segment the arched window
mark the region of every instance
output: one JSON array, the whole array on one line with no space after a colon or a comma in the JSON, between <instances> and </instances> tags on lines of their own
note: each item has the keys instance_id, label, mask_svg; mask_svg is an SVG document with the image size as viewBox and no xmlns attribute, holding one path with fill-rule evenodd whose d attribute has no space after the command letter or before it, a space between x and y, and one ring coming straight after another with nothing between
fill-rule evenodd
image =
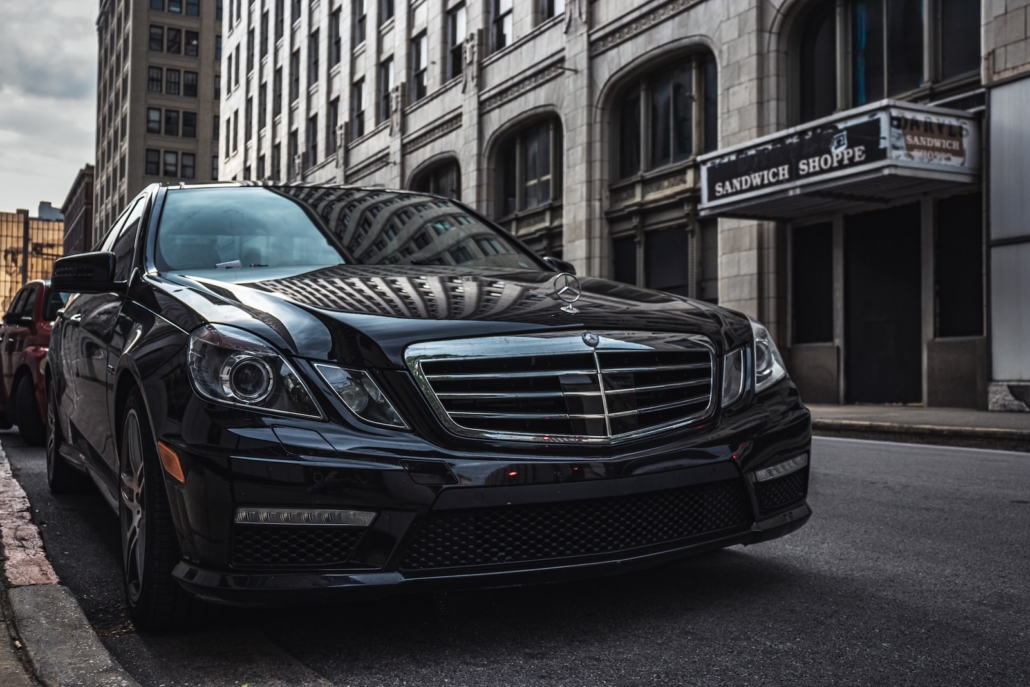
<instances>
[{"instance_id":1,"label":"arched window","mask_svg":"<svg viewBox=\"0 0 1030 687\"><path fill-rule=\"evenodd\" d=\"M687 160L696 155L717 149L717 75L714 59L708 55L694 55L666 65L636 80L620 94L614 109L614 135L615 179L622 179Z\"/></svg>"},{"instance_id":2,"label":"arched window","mask_svg":"<svg viewBox=\"0 0 1030 687\"><path fill-rule=\"evenodd\" d=\"M461 199L461 177L459 164L454 158L435 165L417 175L412 184L412 190L439 195L457 200Z\"/></svg>"},{"instance_id":3,"label":"arched window","mask_svg":"<svg viewBox=\"0 0 1030 687\"><path fill-rule=\"evenodd\" d=\"M886 98L921 92L930 85L975 74L980 67L980 0L823 0L799 25L795 51L798 88L796 120L803 122Z\"/></svg>"},{"instance_id":4,"label":"arched window","mask_svg":"<svg viewBox=\"0 0 1030 687\"><path fill-rule=\"evenodd\" d=\"M549 118L529 125L508 137L501 146L496 167L500 175L497 213L499 217L506 217L521 211L527 211L561 199L561 185L559 179L561 166L562 134L560 121L556 118Z\"/></svg>"}]
</instances>

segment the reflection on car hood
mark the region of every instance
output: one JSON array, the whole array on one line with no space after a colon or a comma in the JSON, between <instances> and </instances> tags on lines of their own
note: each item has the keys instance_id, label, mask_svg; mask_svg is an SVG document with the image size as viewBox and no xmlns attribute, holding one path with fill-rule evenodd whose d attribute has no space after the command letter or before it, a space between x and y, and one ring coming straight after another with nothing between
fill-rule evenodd
<instances>
[{"instance_id":1,"label":"reflection on car hood","mask_svg":"<svg viewBox=\"0 0 1030 687\"><path fill-rule=\"evenodd\" d=\"M582 295L573 305L574 313L563 310L554 288L556 273L505 269L463 269L459 267L415 266L365 266L343 265L287 277L240 283L218 282L197 277L180 277L176 279L210 294L200 299L177 292L203 320L248 326L247 321L278 334L284 345L300 356L400 367L405 346L420 341L563 329L682 332L706 335L722 351L748 338L751 329L744 316L703 303L601 279L579 278ZM241 311L230 318L223 306L231 304ZM314 335L313 330L328 330L325 335Z\"/></svg>"}]
</instances>

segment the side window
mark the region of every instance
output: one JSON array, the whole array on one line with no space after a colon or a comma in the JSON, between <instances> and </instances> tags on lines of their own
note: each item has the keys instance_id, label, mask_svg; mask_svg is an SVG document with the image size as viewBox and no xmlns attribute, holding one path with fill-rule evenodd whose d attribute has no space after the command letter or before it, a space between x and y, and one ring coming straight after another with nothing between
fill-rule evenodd
<instances>
[{"instance_id":1,"label":"side window","mask_svg":"<svg viewBox=\"0 0 1030 687\"><path fill-rule=\"evenodd\" d=\"M33 317L37 301L39 290L40 289L34 287L26 289L26 297L22 302L18 313L23 317Z\"/></svg>"},{"instance_id":2,"label":"side window","mask_svg":"<svg viewBox=\"0 0 1030 687\"><path fill-rule=\"evenodd\" d=\"M22 288L15 296L7 312L7 314L11 315L19 313L22 304L26 297L28 289Z\"/></svg>"},{"instance_id":3,"label":"side window","mask_svg":"<svg viewBox=\"0 0 1030 687\"><path fill-rule=\"evenodd\" d=\"M94 251L112 251L114 243L125 224L126 219L134 212L138 201L134 201L136 202L123 212L114 222L110 230L94 248Z\"/></svg>"},{"instance_id":4,"label":"side window","mask_svg":"<svg viewBox=\"0 0 1030 687\"><path fill-rule=\"evenodd\" d=\"M136 239L140 223L146 204L144 200L139 200L128 215L121 231L115 240L111 250L115 255L115 273L114 278L116 282L127 281L130 275L135 251Z\"/></svg>"},{"instance_id":5,"label":"side window","mask_svg":"<svg viewBox=\"0 0 1030 687\"><path fill-rule=\"evenodd\" d=\"M58 310L64 307L70 295L69 293L59 292L51 290L48 294L47 300L44 307L44 311L42 317L44 321L52 321L56 319Z\"/></svg>"}]
</instances>

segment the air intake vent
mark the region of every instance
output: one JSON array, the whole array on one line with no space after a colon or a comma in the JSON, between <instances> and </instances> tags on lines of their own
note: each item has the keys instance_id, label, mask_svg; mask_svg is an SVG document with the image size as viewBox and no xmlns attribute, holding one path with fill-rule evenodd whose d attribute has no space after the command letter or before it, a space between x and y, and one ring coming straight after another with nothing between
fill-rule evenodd
<instances>
[{"instance_id":1,"label":"air intake vent","mask_svg":"<svg viewBox=\"0 0 1030 687\"><path fill-rule=\"evenodd\" d=\"M553 336L500 337L419 344L406 351L407 363L444 424L455 433L467 436L554 443L609 442L687 425L709 416L714 411L713 394L714 368L711 344L699 337L650 333L582 332ZM598 342L595 348L587 344L587 340Z\"/></svg>"}]
</instances>

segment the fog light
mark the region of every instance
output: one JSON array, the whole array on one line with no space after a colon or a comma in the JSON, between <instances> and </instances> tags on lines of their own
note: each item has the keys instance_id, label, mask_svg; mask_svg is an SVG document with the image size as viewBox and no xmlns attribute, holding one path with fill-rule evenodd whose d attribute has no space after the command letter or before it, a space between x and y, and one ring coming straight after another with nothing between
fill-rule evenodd
<instances>
[{"instance_id":1,"label":"fog light","mask_svg":"<svg viewBox=\"0 0 1030 687\"><path fill-rule=\"evenodd\" d=\"M761 482L778 478L797 471L807 466L809 462L809 457L806 452L791 459L760 470L754 473L754 481Z\"/></svg>"},{"instance_id":2,"label":"fog light","mask_svg":"<svg viewBox=\"0 0 1030 687\"><path fill-rule=\"evenodd\" d=\"M258 508L240 508L236 511L235 520L236 524L328 526L349 526L368 527L375 517L375 512L348 510L259 508Z\"/></svg>"}]
</instances>

